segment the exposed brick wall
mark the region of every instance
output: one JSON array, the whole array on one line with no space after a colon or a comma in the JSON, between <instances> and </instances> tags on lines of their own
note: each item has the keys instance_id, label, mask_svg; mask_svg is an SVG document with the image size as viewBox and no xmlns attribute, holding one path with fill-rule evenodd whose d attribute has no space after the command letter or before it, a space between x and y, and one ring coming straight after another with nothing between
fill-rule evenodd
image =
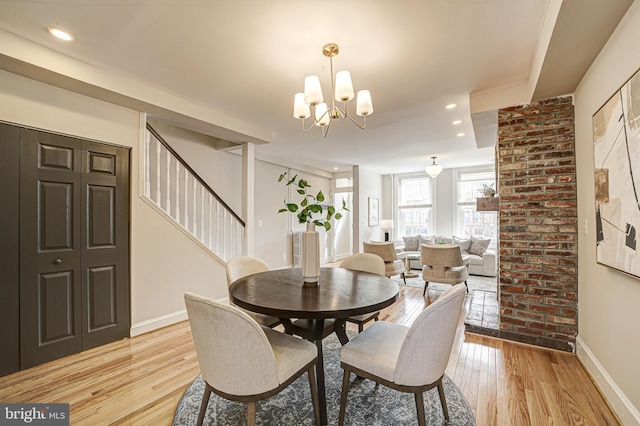
<instances>
[{"instance_id":1,"label":"exposed brick wall","mask_svg":"<svg viewBox=\"0 0 640 426\"><path fill-rule=\"evenodd\" d=\"M577 201L574 124L574 110L571 96L545 100L529 105L506 108L499 111L498 151L499 221L500 236L499 241L500 335L524 342L565 350L573 351L577 330Z\"/></svg>"}]
</instances>

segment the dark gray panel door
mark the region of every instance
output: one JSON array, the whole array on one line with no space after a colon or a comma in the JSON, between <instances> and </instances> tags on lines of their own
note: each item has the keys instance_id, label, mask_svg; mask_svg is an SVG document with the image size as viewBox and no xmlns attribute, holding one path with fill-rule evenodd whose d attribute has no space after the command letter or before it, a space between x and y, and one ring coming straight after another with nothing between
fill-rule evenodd
<instances>
[{"instance_id":1,"label":"dark gray panel door","mask_svg":"<svg viewBox=\"0 0 640 426\"><path fill-rule=\"evenodd\" d=\"M0 123L0 206L0 264L1 275L0 284L0 338L2 345L0 352L0 377L19 370L19 349L20 345L19 334L19 237L19 154L20 127Z\"/></svg>"},{"instance_id":2,"label":"dark gray panel door","mask_svg":"<svg viewBox=\"0 0 640 426\"><path fill-rule=\"evenodd\" d=\"M130 327L129 258L129 153L127 149L23 129L20 154L21 194L20 250L21 262L20 278L21 368L26 368L128 336Z\"/></svg>"},{"instance_id":3,"label":"dark gray panel door","mask_svg":"<svg viewBox=\"0 0 640 426\"><path fill-rule=\"evenodd\" d=\"M83 195L84 221L82 229L83 255L83 274L82 278L83 294L83 350L129 336L130 325L129 258L129 153L127 149L99 144L84 141L83 146L84 171L83 178Z\"/></svg>"},{"instance_id":4,"label":"dark gray panel door","mask_svg":"<svg viewBox=\"0 0 640 426\"><path fill-rule=\"evenodd\" d=\"M80 242L82 217L81 210L81 143L74 139L25 129L21 129L20 174L21 178L20 219L20 316L21 370L73 353L79 352L82 348L81 317L81 270L82 251Z\"/></svg>"}]
</instances>

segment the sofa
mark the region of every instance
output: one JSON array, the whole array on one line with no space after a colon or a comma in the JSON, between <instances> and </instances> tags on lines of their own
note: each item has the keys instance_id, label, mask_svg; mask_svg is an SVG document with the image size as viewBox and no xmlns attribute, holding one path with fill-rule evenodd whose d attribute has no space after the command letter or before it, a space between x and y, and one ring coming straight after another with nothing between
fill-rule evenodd
<instances>
[{"instance_id":1,"label":"sofa","mask_svg":"<svg viewBox=\"0 0 640 426\"><path fill-rule=\"evenodd\" d=\"M489 276L491 277L496 276L497 270L496 254L494 250L488 248L491 240L478 237L468 237L462 238L454 236L431 236L418 235L414 236L406 236L399 240L393 241L397 253L399 258L414 257L408 261L411 269L422 270L422 265L419 259L420 253L420 246L423 244L455 244L460 246L461 254L469 256L469 273L472 275Z\"/></svg>"}]
</instances>

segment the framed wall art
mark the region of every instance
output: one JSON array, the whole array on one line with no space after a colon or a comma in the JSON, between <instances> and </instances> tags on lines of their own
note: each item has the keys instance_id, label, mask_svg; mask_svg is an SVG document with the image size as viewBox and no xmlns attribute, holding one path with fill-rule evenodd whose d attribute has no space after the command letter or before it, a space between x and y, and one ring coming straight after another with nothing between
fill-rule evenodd
<instances>
[{"instance_id":1,"label":"framed wall art","mask_svg":"<svg viewBox=\"0 0 640 426\"><path fill-rule=\"evenodd\" d=\"M595 169L596 249L596 259L598 263L640 278L640 257L638 249L636 232L640 229L640 71L637 71L592 117Z\"/></svg>"},{"instance_id":2,"label":"framed wall art","mask_svg":"<svg viewBox=\"0 0 640 426\"><path fill-rule=\"evenodd\" d=\"M377 198L369 197L368 202L369 200L368 213L368 218L369 226L379 226L379 201Z\"/></svg>"}]
</instances>

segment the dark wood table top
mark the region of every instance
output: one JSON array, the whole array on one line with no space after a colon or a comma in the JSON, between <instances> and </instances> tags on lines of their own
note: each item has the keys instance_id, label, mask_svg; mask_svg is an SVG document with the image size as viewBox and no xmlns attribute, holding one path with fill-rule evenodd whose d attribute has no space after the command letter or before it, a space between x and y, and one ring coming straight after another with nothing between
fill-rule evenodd
<instances>
[{"instance_id":1,"label":"dark wood table top","mask_svg":"<svg viewBox=\"0 0 640 426\"><path fill-rule=\"evenodd\" d=\"M376 311L393 304L398 298L399 290L398 285L388 278L374 274L340 268L321 268L320 280L317 286L304 285L300 268L273 270L259 273L242 278L231 284L229 291L232 302L238 306L256 312L283 318L324 319L334 318L338 319Z\"/></svg>"}]
</instances>

